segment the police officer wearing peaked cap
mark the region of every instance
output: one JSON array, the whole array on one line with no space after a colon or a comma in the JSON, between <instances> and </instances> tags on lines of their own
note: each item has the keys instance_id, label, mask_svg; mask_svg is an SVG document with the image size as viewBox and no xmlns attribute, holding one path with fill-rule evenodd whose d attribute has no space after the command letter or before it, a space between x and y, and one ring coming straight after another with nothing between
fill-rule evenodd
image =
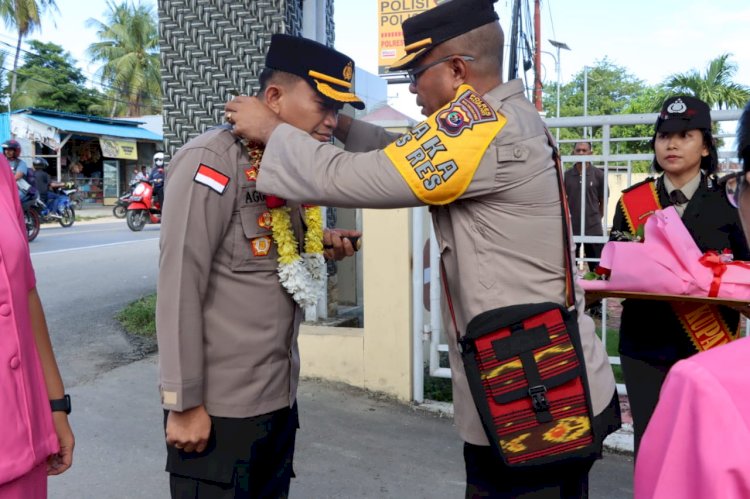
<instances>
[{"instance_id":1,"label":"police officer wearing peaked cap","mask_svg":"<svg viewBox=\"0 0 750 499\"><path fill-rule=\"evenodd\" d=\"M235 115L235 133L267 144L258 180L259 188L292 199L329 205L374 208L400 208L429 204L444 269L446 288L450 290L457 327L445 306L443 320L449 335L449 353L453 384L454 420L463 441L467 478L466 497L485 497L583 497L587 494L589 469L601 452L602 438L621 425L614 377L603 345L596 335L593 321L583 311L583 291L577 286L577 316L597 439L592 456L577 461L553 462L540 469L525 472L507 467L491 449L470 391L456 338L456 330L464 333L471 318L497 308L535 303L566 303L566 249L563 233L563 207L553 154L543 122L525 95L521 80L502 82L502 53L504 38L492 0L452 0L410 18L403 23L406 54L392 68L409 72L410 88L427 119L405 135L396 137L373 125L341 116L336 134L346 145L347 153L332 146L318 144L274 116L259 99L239 96L226 105Z\"/></svg>"},{"instance_id":2,"label":"police officer wearing peaked cap","mask_svg":"<svg viewBox=\"0 0 750 499\"><path fill-rule=\"evenodd\" d=\"M208 498L287 497L293 470L294 441L298 425L296 394L299 375L298 329L304 313L282 286L277 273L278 246L273 238L265 196L256 190L257 164L252 163L246 148L227 126L211 129L184 145L173 157L167 175L164 215L162 220L156 320L160 359L159 374L167 444L167 466L172 497ZM361 107L363 102L351 91L355 64L347 56L313 41L285 35L273 35L266 59L266 68L261 75L260 97L281 118L321 141L329 141L335 128L338 110L346 103ZM322 239L330 259L353 254L351 243L342 236L359 234L353 231L325 232ZM297 241L305 241L301 205L289 202L291 229Z\"/></svg>"},{"instance_id":3,"label":"police officer wearing peaked cap","mask_svg":"<svg viewBox=\"0 0 750 499\"><path fill-rule=\"evenodd\" d=\"M499 20L499 16L494 9L494 3L498 0L450 0L406 20L402 26L405 55L389 67L389 71L407 70L411 69L431 50L442 43L480 27Z\"/></svg>"}]
</instances>

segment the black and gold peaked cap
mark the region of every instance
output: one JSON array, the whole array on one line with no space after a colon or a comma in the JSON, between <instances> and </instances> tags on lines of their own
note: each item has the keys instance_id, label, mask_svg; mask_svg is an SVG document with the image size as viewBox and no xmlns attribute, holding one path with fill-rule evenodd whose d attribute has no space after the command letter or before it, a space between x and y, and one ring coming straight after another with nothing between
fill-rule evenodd
<instances>
[{"instance_id":1,"label":"black and gold peaked cap","mask_svg":"<svg viewBox=\"0 0 750 499\"><path fill-rule=\"evenodd\" d=\"M405 55L389 67L389 71L405 70L413 66L417 60L437 45L484 25L499 20L493 5L497 0L449 0L404 21L402 26L405 48Z\"/></svg>"},{"instance_id":2,"label":"black and gold peaked cap","mask_svg":"<svg viewBox=\"0 0 750 499\"><path fill-rule=\"evenodd\" d=\"M358 109L364 109L364 103L353 91L354 62L351 58L333 49L315 41L305 38L282 34L274 34L266 57L265 64L267 68L287 72L301 77L307 81L311 86L315 90L325 98L338 102L347 103Z\"/></svg>"}]
</instances>

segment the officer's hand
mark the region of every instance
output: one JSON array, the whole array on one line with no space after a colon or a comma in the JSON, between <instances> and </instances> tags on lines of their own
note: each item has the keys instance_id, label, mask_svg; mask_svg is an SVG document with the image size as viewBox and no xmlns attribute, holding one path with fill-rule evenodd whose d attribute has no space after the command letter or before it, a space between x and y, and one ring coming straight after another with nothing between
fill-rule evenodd
<instances>
[{"instance_id":1,"label":"officer's hand","mask_svg":"<svg viewBox=\"0 0 750 499\"><path fill-rule=\"evenodd\" d=\"M166 433L166 442L167 444L185 452L202 452L206 448L210 434L211 424L211 420L204 406L201 405L194 408L181 412L170 411L167 418Z\"/></svg>"},{"instance_id":2,"label":"officer's hand","mask_svg":"<svg viewBox=\"0 0 750 499\"><path fill-rule=\"evenodd\" d=\"M334 229L325 229L323 235L324 255L326 259L333 260L341 260L345 257L352 256L359 247L360 242L361 232L352 230Z\"/></svg>"},{"instance_id":3,"label":"officer's hand","mask_svg":"<svg viewBox=\"0 0 750 499\"><path fill-rule=\"evenodd\" d=\"M228 102L225 107L225 118L229 123L233 125L233 130L235 134L248 140L264 143L267 143L276 127L282 123L282 121L275 112L259 99L257 97L241 96L237 96Z\"/></svg>"}]
</instances>

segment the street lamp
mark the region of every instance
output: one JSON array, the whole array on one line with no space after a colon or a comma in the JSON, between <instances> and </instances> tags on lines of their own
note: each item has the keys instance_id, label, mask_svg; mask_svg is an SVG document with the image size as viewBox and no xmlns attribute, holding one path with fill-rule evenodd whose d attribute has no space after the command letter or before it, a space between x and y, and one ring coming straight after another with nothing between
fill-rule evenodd
<instances>
[{"instance_id":1,"label":"street lamp","mask_svg":"<svg viewBox=\"0 0 750 499\"><path fill-rule=\"evenodd\" d=\"M572 50L565 43L549 39L548 40L557 50L557 56L555 60L557 77L557 94L556 113L556 117L560 118L560 50L563 49L568 50ZM559 143L559 126L556 130L556 139Z\"/></svg>"}]
</instances>

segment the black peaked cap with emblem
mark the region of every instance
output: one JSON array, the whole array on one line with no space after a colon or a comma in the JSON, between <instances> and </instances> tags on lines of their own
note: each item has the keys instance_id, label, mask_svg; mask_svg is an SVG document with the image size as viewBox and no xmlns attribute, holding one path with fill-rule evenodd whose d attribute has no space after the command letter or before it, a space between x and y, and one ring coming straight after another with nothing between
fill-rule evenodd
<instances>
[{"instance_id":1,"label":"black peaked cap with emblem","mask_svg":"<svg viewBox=\"0 0 750 499\"><path fill-rule=\"evenodd\" d=\"M409 69L418 60L430 50L439 44L499 19L494 9L494 3L498 0L450 0L406 20L402 24L405 54L388 69L392 71Z\"/></svg>"},{"instance_id":2,"label":"black peaked cap with emblem","mask_svg":"<svg viewBox=\"0 0 750 499\"><path fill-rule=\"evenodd\" d=\"M710 109L708 105L700 99L690 96L677 96L666 99L663 104L662 108L655 124L655 133L670 133L696 129L707 130L711 129L711 118Z\"/></svg>"},{"instance_id":3,"label":"black peaked cap with emblem","mask_svg":"<svg viewBox=\"0 0 750 499\"><path fill-rule=\"evenodd\" d=\"M287 72L301 77L307 81L313 89L327 99L342 103L347 103L358 109L364 109L364 102L353 92L354 61L346 55L315 41L305 38L282 34L274 34L266 57L265 64L267 68Z\"/></svg>"}]
</instances>

